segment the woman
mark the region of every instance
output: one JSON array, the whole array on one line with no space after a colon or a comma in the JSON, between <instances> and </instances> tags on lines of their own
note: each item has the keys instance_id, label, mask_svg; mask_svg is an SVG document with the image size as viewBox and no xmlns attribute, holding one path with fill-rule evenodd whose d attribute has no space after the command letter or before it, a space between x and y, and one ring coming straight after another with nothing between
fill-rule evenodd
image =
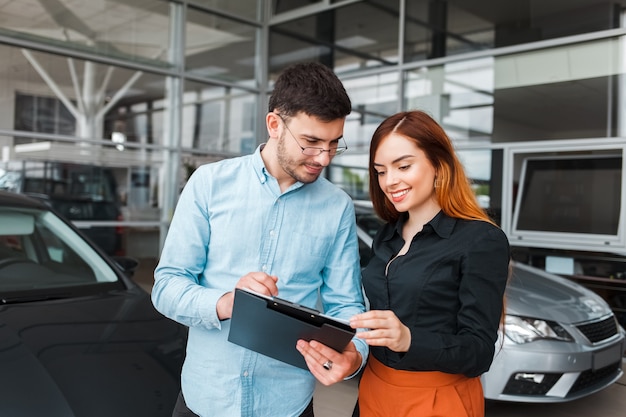
<instances>
[{"instance_id":1,"label":"woman","mask_svg":"<svg viewBox=\"0 0 626 417\"><path fill-rule=\"evenodd\" d=\"M420 111L400 112L388 118L376 129L371 142L369 168L371 197L375 211L386 222L374 239L371 260L363 272L363 283L371 310L351 318L351 327L370 329L357 335L370 345L370 357L360 383L358 405L361 417L378 416L428 416L484 416L484 399L479 376L489 369L494 353L498 328L503 309L503 298L508 274L509 246L505 235L479 206L460 162L446 133L431 117Z\"/></svg>"}]
</instances>

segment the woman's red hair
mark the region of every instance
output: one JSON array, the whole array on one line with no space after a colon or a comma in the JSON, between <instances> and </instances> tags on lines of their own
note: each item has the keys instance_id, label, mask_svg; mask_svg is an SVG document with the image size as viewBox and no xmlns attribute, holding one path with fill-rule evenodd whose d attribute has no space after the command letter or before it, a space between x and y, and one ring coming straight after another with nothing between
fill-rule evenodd
<instances>
[{"instance_id":1,"label":"woman's red hair","mask_svg":"<svg viewBox=\"0 0 626 417\"><path fill-rule=\"evenodd\" d=\"M455 152L451 141L441 126L431 117L423 111L408 111L394 114L383 121L375 131L371 140L369 162L369 190L374 209L380 218L389 222L396 222L400 214L385 195L379 185L377 173L374 167L374 158L381 141L391 134L401 135L412 141L424 152L436 171L436 184L435 190L438 203L444 213L451 217L470 220L480 220L495 224L479 205L463 167Z\"/></svg>"}]
</instances>

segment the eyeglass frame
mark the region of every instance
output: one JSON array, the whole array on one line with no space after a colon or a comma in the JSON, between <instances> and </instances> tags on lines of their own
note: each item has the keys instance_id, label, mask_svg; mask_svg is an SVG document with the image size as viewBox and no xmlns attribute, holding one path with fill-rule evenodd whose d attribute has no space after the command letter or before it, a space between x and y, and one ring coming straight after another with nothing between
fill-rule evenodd
<instances>
[{"instance_id":1,"label":"eyeglass frame","mask_svg":"<svg viewBox=\"0 0 626 417\"><path fill-rule=\"evenodd\" d=\"M337 155L343 154L348 149L347 144L343 136L342 136L336 140L342 139L345 146L338 146L335 148L326 149L317 147L302 147L298 140L289 128L285 120L281 114L274 112L274 114L278 116L283 123L285 127L301 149L302 154L308 156L318 156L324 153L324 152L328 152L329 156L333 157ZM312 149L318 152L314 154L308 153L305 152L311 152Z\"/></svg>"}]
</instances>

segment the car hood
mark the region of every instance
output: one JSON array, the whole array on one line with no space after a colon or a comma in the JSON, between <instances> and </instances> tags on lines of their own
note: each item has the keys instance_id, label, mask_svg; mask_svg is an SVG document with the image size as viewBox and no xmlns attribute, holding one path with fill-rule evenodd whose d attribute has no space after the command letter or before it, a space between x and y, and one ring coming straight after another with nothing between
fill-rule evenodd
<instances>
[{"instance_id":1,"label":"car hood","mask_svg":"<svg viewBox=\"0 0 626 417\"><path fill-rule=\"evenodd\" d=\"M611 313L611 309L601 297L592 291L570 280L518 262L513 263L512 273L507 286L506 295L506 310L508 314L523 316L555 321L569 324L583 322L605 316Z\"/></svg>"},{"instance_id":2,"label":"car hood","mask_svg":"<svg viewBox=\"0 0 626 417\"><path fill-rule=\"evenodd\" d=\"M179 376L184 352L185 330L153 310L148 294L138 292L119 291L101 296L76 299L6 305L0 308L0 415L61 417L170 416L179 389Z\"/></svg>"}]
</instances>

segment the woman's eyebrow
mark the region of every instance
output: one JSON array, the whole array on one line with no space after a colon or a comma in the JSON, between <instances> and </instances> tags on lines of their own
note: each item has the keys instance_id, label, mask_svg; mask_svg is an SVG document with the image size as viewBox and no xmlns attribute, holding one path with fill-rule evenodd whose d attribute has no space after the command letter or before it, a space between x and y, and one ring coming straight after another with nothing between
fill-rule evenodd
<instances>
[{"instance_id":1,"label":"woman's eyebrow","mask_svg":"<svg viewBox=\"0 0 626 417\"><path fill-rule=\"evenodd\" d=\"M404 159L407 159L412 157L415 155L408 154L407 155L403 155L397 158L392 161L392 164L396 163ZM373 162L373 165L376 166L382 166L384 165L376 162Z\"/></svg>"}]
</instances>

